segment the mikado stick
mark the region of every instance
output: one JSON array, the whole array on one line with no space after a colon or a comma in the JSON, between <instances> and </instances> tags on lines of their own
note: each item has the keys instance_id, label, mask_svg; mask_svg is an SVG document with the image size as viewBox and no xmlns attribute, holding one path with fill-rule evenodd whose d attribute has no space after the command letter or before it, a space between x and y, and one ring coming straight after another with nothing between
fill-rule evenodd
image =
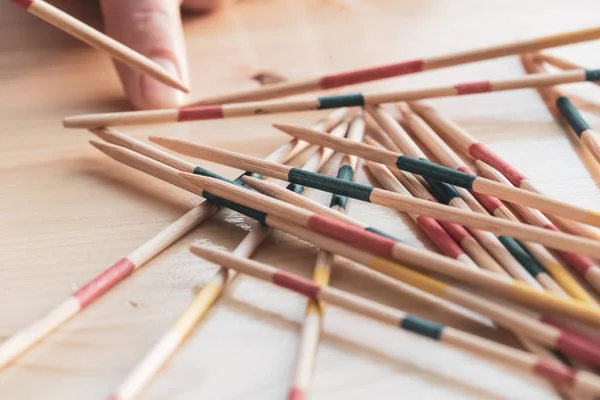
<instances>
[{"instance_id":1,"label":"mikado stick","mask_svg":"<svg viewBox=\"0 0 600 400\"><path fill-rule=\"evenodd\" d=\"M307 306L298 344L291 387L288 398L298 400L307 398L316 360L317 350L323 322L325 304L321 302L308 301ZM323 286L329 285L334 255L325 250L319 250L316 259L313 274L313 282ZM342 159L337 174L337 178L352 181L357 162L356 157L346 155ZM358 116L349 124L347 136L351 141L362 141L365 127L362 117ZM348 197L333 194L329 205L331 210L341 214L345 213Z\"/></svg>"},{"instance_id":2,"label":"mikado stick","mask_svg":"<svg viewBox=\"0 0 600 400\"><path fill-rule=\"evenodd\" d=\"M326 147L330 147L340 152L353 154L369 160L386 165L394 166L401 170L470 190L478 193L491 195L507 201L538 209L542 211L596 226L600 226L600 212L589 210L528 191L515 188L509 188L496 182L429 162L410 157L387 150L375 148L366 144L350 143L342 138L333 138L321 132L306 128L283 125L273 125L278 129L294 137Z\"/></svg>"},{"instance_id":3,"label":"mikado stick","mask_svg":"<svg viewBox=\"0 0 600 400\"><path fill-rule=\"evenodd\" d=\"M320 90L325 90L372 81L453 66L535 51L593 40L600 38L600 27L585 29L567 32L509 43L491 46L444 55L406 61L317 77L304 80L266 86L254 89L225 94L199 100L195 104L204 105L261 100L286 96Z\"/></svg>"},{"instance_id":4,"label":"mikado stick","mask_svg":"<svg viewBox=\"0 0 600 400\"><path fill-rule=\"evenodd\" d=\"M574 70L565 72L529 75L509 80L497 81L465 82L453 85L404 91L361 93L344 94L301 99L270 100L245 103L238 103L193 107L181 107L176 109L122 112L80 115L67 117L63 120L63 125L68 128L80 128L91 129L99 127L171 123L232 118L271 114L319 110L380 104L442 97L470 95L493 92L551 86L560 84L600 80L600 70Z\"/></svg>"},{"instance_id":5,"label":"mikado stick","mask_svg":"<svg viewBox=\"0 0 600 400\"><path fill-rule=\"evenodd\" d=\"M563 70L567 70L584 69L584 67L578 64L561 57L543 52L539 52L534 54L535 61L540 61L545 62L555 67ZM600 82L594 82L595 85L600 85Z\"/></svg>"},{"instance_id":6,"label":"mikado stick","mask_svg":"<svg viewBox=\"0 0 600 400\"><path fill-rule=\"evenodd\" d=\"M185 84L177 77L171 75L160 66L151 60L128 47L89 26L48 3L42 0L8 0L22 7L30 13L72 36L108 54L115 59L132 68L142 73L146 74L167 85L187 93L189 90Z\"/></svg>"}]
</instances>

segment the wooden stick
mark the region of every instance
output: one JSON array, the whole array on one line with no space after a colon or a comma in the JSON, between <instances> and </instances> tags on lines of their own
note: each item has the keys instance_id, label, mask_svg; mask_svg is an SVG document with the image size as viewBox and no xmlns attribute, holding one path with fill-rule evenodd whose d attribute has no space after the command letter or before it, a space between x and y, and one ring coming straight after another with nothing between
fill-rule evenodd
<instances>
[{"instance_id":1,"label":"wooden stick","mask_svg":"<svg viewBox=\"0 0 600 400\"><path fill-rule=\"evenodd\" d=\"M245 214L277 228L271 221L274 218L279 218L293 224L299 225L312 231L315 235L320 234L343 241L348 247L360 249L384 257L428 269L429 271L448 276L459 281L482 288L536 308L554 312L594 324L600 324L600 310L589 308L578 303L564 300L544 292L535 291L510 279L504 279L484 271L476 271L468 270L455 260L426 251L414 249L395 241L302 209L217 179L200 176L181 172L180 176L197 186L197 193L206 196L220 197L230 202L234 199L238 206L252 207L251 213ZM364 258L358 259L342 255L362 263ZM336 249L336 254L341 254Z\"/></svg>"},{"instance_id":2,"label":"wooden stick","mask_svg":"<svg viewBox=\"0 0 600 400\"><path fill-rule=\"evenodd\" d=\"M190 250L195 254L213 262L221 264L257 278L268 281L306 296L315 301L320 300L401 328L426 337L505 362L549 380L554 383L576 388L587 393L600 393L600 384L597 377L584 371L575 372L557 363L540 359L536 356L451 328L418 318L387 306L332 288L319 285L301 277L254 261L241 258L226 252L214 249L207 246L193 245Z\"/></svg>"},{"instance_id":3,"label":"wooden stick","mask_svg":"<svg viewBox=\"0 0 600 400\"><path fill-rule=\"evenodd\" d=\"M491 270L502 269L495 262L475 240L462 226L411 213L407 213L426 234L433 243L435 243L446 256L456 259L466 265L471 269L478 269L478 265L482 266L486 269ZM384 166L367 161L367 168L384 189L406 196L411 196L432 201L422 196L423 189L419 182L415 180L411 182L401 182L395 178Z\"/></svg>"},{"instance_id":4,"label":"wooden stick","mask_svg":"<svg viewBox=\"0 0 600 400\"><path fill-rule=\"evenodd\" d=\"M91 303L134 272L197 226L204 222L217 212L218 208L212 202L203 202L157 234L157 235L90 281L43 317L20 331L14 334L0 345L0 368L4 367L9 363L14 360L68 320L83 310ZM272 152L267 158L274 161L283 159L287 151L293 148L294 140Z\"/></svg>"},{"instance_id":5,"label":"wooden stick","mask_svg":"<svg viewBox=\"0 0 600 400\"><path fill-rule=\"evenodd\" d=\"M600 38L600 28L591 28L552 35L511 43L490 46L482 48L423 59L418 59L346 72L298 81L266 86L262 87L203 99L195 103L199 105L222 104L226 103L262 100L326 89L330 89L414 73L513 55L593 40Z\"/></svg>"},{"instance_id":6,"label":"wooden stick","mask_svg":"<svg viewBox=\"0 0 600 400\"><path fill-rule=\"evenodd\" d=\"M423 103L411 103L411 108L414 110L431 125L437 128L439 133L441 133L467 155L476 160L480 160L494 167L510 180L515 187L535 193L543 194L526 176L512 166L459 126L441 114L432 107ZM597 240L600 240L600 235L586 226L570 220L562 218L557 218L550 215L549 216L557 226L558 225L575 234Z\"/></svg>"},{"instance_id":7,"label":"wooden stick","mask_svg":"<svg viewBox=\"0 0 600 400\"><path fill-rule=\"evenodd\" d=\"M565 290L553 279L553 275L567 279L568 286L577 285L580 290L576 291L577 295L584 291L577 284L560 265L556 259L542 246L532 243L523 243L527 251L520 244L512 238L504 237L495 240L500 246L504 245L506 249L519 259L512 258L517 264L504 262L503 266L516 278L515 273L524 273L534 277L540 285L558 295L567 296ZM472 171L448 145L443 142L432 128L422 119L413 112L407 105L403 104L398 107L411 130L419 139L441 162L444 166L467 173L475 175ZM456 201L461 195L462 207L467 207L476 211L488 212L497 217L520 222L505 205L497 198L490 196L478 194L473 194L463 189L460 194L451 187L447 188L441 187L436 183L432 183L431 188L436 190L450 202ZM543 267L552 269L554 273L551 277ZM527 250L538 256L540 263L529 254ZM504 254L498 254L499 258ZM586 299L591 299L588 295Z\"/></svg>"},{"instance_id":8,"label":"wooden stick","mask_svg":"<svg viewBox=\"0 0 600 400\"><path fill-rule=\"evenodd\" d=\"M130 400L136 398L140 393L173 355L190 334L199 321L211 307L223 292L228 282L233 278L235 274L230 274L227 268L220 268L216 274L201 289L178 319L134 368L120 384L110 397L110 400ZM233 253L241 257L249 258L270 234L271 228L257 223L236 248Z\"/></svg>"},{"instance_id":9,"label":"wooden stick","mask_svg":"<svg viewBox=\"0 0 600 400\"><path fill-rule=\"evenodd\" d=\"M68 117L63 120L63 125L68 128L81 128L92 129L98 127L183 122L242 117L259 115L307 111L380 104L442 97L467 95L539 87L544 87L567 83L600 80L600 70L574 70L558 73L536 74L503 81L488 81L460 83L455 85L404 91L361 93L345 94L302 99L269 100L245 103L236 103L195 107L181 107L177 109L125 112L81 115Z\"/></svg>"},{"instance_id":10,"label":"wooden stick","mask_svg":"<svg viewBox=\"0 0 600 400\"><path fill-rule=\"evenodd\" d=\"M289 395L289 399L306 399L312 378L324 314L324 303L309 301L306 310L297 350L296 361ZM334 255L324 250L319 250L316 260L313 275L313 282L326 287L329 283ZM346 156L341 161L337 176L341 179L352 181L357 162L355 157L350 158ZM364 134L364 124L361 117L356 117L350 125L348 132L348 139L361 142ZM347 197L333 194L330 204L330 210L344 215L347 203Z\"/></svg>"},{"instance_id":11,"label":"wooden stick","mask_svg":"<svg viewBox=\"0 0 600 400\"><path fill-rule=\"evenodd\" d=\"M600 163L600 140L595 132L591 128L567 96L557 89L553 88L549 88L544 95L547 101L551 100L555 103L553 107L557 110L586 148L598 163ZM529 66L524 66L530 70L546 72L544 65L539 62L531 61ZM525 56L521 57L523 64L528 63L529 56Z\"/></svg>"},{"instance_id":12,"label":"wooden stick","mask_svg":"<svg viewBox=\"0 0 600 400\"><path fill-rule=\"evenodd\" d=\"M400 172L397 175L392 173L389 169L382 165L368 162L369 169L385 189L391 191L398 193L398 185L406 183L407 174ZM483 258L480 254L477 258L477 265L487 270L497 273L504 270L484 249L479 246L480 251L484 254ZM540 286L529 274L524 274L523 279L519 276L515 276L515 278L526 282L529 286L538 290L542 290ZM429 197L425 199L437 203L435 197L428 195ZM427 190L418 182L413 182L413 186L417 184L422 187L423 191ZM469 234L468 238L473 242L477 243L473 237Z\"/></svg>"},{"instance_id":13,"label":"wooden stick","mask_svg":"<svg viewBox=\"0 0 600 400\"><path fill-rule=\"evenodd\" d=\"M493 181L424 161L382 149L377 149L364 144L349 144L345 139L329 137L323 133L305 128L282 125L275 125L275 127L294 137L309 141L319 145L332 148L338 151L353 154L372 161L386 165L394 165L399 169L470 190L478 193L491 195L507 201L538 209L542 211L596 226L600 226L600 213L543 196L538 194L515 188L511 188Z\"/></svg>"},{"instance_id":14,"label":"wooden stick","mask_svg":"<svg viewBox=\"0 0 600 400\"><path fill-rule=\"evenodd\" d=\"M494 268L486 267L479 263L484 268L497 271L500 267L496 262L496 260L516 278L526 282L532 287L541 289L540 285L524 268L492 233L475 229L468 230L485 248L494 258L488 257L490 262L495 264ZM411 157L428 160L424 153L390 114L381 107L368 106L366 110L388 135L397 147L386 149L394 151L398 149L403 153ZM431 189L437 189L432 191L433 197L421 184L421 192L426 193L422 198L442 203L462 210L472 210L467 204L450 185L426 179ZM407 175L395 169L391 170L401 182ZM407 116L407 122L411 122L410 116Z\"/></svg>"},{"instance_id":15,"label":"wooden stick","mask_svg":"<svg viewBox=\"0 0 600 400\"><path fill-rule=\"evenodd\" d=\"M558 56L545 53L541 52L534 53L534 60L537 61L545 62L557 68L564 70L584 69L584 67ZM595 85L600 85L600 82L594 82Z\"/></svg>"},{"instance_id":16,"label":"wooden stick","mask_svg":"<svg viewBox=\"0 0 600 400\"><path fill-rule=\"evenodd\" d=\"M42 0L8 0L26 9L30 13L74 37L101 51L105 52L115 59L140 72L146 74L167 85L187 93L189 92L188 87L178 78L167 73L162 67L151 60L128 47L107 36L46 2Z\"/></svg>"},{"instance_id":17,"label":"wooden stick","mask_svg":"<svg viewBox=\"0 0 600 400\"><path fill-rule=\"evenodd\" d=\"M562 250L573 251L594 256L600 256L600 243L595 241L558 232L554 232L489 216L472 213L418 199L410 198L365 185L345 182L334 178L313 173L271 162L267 162L251 157L212 147L171 139L151 137L150 140L182 153L244 170L248 170L278 179L300 184L326 191L393 208L397 210L419 214L467 226L542 244L546 246ZM375 156L384 151L366 145L365 153L371 153ZM390 165L392 156L397 159L395 153L389 152L390 156L381 162ZM347 147L360 145L357 143L351 142Z\"/></svg>"},{"instance_id":18,"label":"wooden stick","mask_svg":"<svg viewBox=\"0 0 600 400\"><path fill-rule=\"evenodd\" d=\"M351 117L351 113L349 113L349 109L345 108L341 108L334 111L327 116L323 118L316 123L312 125L313 128L328 132L337 126L347 117ZM311 144L307 142L303 141L296 140L295 146L280 163L286 164L307 149Z\"/></svg>"},{"instance_id":19,"label":"wooden stick","mask_svg":"<svg viewBox=\"0 0 600 400\"><path fill-rule=\"evenodd\" d=\"M463 226L457 224L422 216L415 216L415 214L408 214L420 218L426 219L427 223L420 227L427 234L428 230L436 229L427 235L446 255L455 258L460 259L465 257L460 253L452 253L453 248L457 246L452 246L454 240L477 264L471 264L471 267L484 266L485 269L498 271L502 269L487 253ZM429 194L420 182L413 176L399 172L398 177L390 176L388 168L378 168L379 164L375 164L371 162L367 162L367 168L386 190L409 196L436 202ZM380 139L387 145L390 150L398 151L398 146L383 132ZM374 141L369 136L365 140L368 144L373 145ZM464 259L463 262L470 263L471 259Z\"/></svg>"},{"instance_id":20,"label":"wooden stick","mask_svg":"<svg viewBox=\"0 0 600 400\"><path fill-rule=\"evenodd\" d=\"M584 278L593 288L600 292L600 268L589 258L570 252L560 251L559 253L569 264L573 266L574 271ZM525 220L534 225L545 227L552 227L551 222L542 214L539 211L520 206L514 206L515 209ZM481 161L476 161L476 165L484 176L504 184L512 185L500 172ZM582 299L591 304L597 304L586 291L587 298Z\"/></svg>"},{"instance_id":21,"label":"wooden stick","mask_svg":"<svg viewBox=\"0 0 600 400\"><path fill-rule=\"evenodd\" d=\"M111 128L98 128L89 131L109 143L129 149L167 165L177 170L202 174L207 174L207 170L175 156L156 147L136 139L123 133ZM284 163L290 160L308 148L310 143L294 139L277 150L277 156L268 156L266 160L275 158ZM327 130L332 129L339 125L347 114L345 110L343 113L337 112L317 122L314 126ZM330 150L319 157L318 163L325 162L333 155ZM341 129L338 134L342 133Z\"/></svg>"}]
</instances>

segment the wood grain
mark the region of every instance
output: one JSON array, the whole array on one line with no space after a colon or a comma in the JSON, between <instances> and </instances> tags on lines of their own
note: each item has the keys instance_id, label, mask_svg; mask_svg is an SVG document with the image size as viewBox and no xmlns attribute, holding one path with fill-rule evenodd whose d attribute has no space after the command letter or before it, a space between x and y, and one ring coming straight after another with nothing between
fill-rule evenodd
<instances>
[{"instance_id":1,"label":"wood grain","mask_svg":"<svg viewBox=\"0 0 600 400\"><path fill-rule=\"evenodd\" d=\"M129 110L109 58L3 1L0 5L0 228L0 338L6 337L45 313L79 286L154 235L199 202L193 196L117 164L86 144L93 135L61 128L61 119L68 115ZM228 11L198 18L187 17L185 27L192 74L192 95L199 98L257 86L254 75L266 71L296 79L417 57L431 56L596 25L600 5L592 0L475 1L341 0L255 0L241 2ZM14 364L0 373L0 397L14 399L48 398L53 399L105 398L175 320L192 299L195 288L207 281L217 268L189 254L188 247L196 239L232 249L244 238L249 221L226 211L193 232ZM362 319L334 307L328 307L311 399L396 399L401 392L406 399L558 399L547 384L517 371ZM144 392L140 399L282 399L287 391L305 301L301 297L242 276L159 376ZM431 101L556 198L599 211L600 168L577 140L554 121L534 90ZM155 135L190 140L262 157L289 139L269 126L273 123L310 125L325 113L312 112L185 124L125 129L139 138ZM524 74L516 56L355 87L360 90L409 89L453 81L515 78ZM515 344L508 335L488 331L465 319L457 320L401 297L344 270L333 270L332 285L471 332L480 333ZM309 277L317 250L276 232L255 258ZM410 221L389 209L350 201L348 214L415 244L430 246ZM593 128L599 128L597 87L589 83L566 87ZM599 42L549 50L582 65L600 66ZM85 6L63 1L56 3L97 28L100 24L95 4ZM237 171L202 162L220 174L233 178ZM312 191L309 195L327 204L328 195ZM359 167L358 183L370 179Z\"/></svg>"}]
</instances>

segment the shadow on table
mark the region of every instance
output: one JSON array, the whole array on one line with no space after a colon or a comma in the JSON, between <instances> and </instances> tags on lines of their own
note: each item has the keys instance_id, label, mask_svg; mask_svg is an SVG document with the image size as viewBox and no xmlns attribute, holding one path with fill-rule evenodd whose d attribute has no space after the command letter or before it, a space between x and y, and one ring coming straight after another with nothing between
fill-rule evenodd
<instances>
[{"instance_id":1,"label":"shadow on table","mask_svg":"<svg viewBox=\"0 0 600 400\"><path fill-rule=\"evenodd\" d=\"M98 185L114 189L115 193L120 193L142 204L152 203L153 206L162 208L166 215L182 215L188 211L191 207L190 203L181 201L181 197L177 197L170 195L171 191L175 192L186 193L181 189L171 186L166 190L162 185L169 185L163 182L160 186L153 183L159 181L140 172L118 163L98 152L100 156L106 158L105 162L97 159L90 159L74 171L78 174L86 175L91 179L96 181ZM200 203L203 199L197 196L198 200L196 203ZM143 177L151 179L150 180L142 179ZM90 139L98 139L95 137L90 137Z\"/></svg>"}]
</instances>

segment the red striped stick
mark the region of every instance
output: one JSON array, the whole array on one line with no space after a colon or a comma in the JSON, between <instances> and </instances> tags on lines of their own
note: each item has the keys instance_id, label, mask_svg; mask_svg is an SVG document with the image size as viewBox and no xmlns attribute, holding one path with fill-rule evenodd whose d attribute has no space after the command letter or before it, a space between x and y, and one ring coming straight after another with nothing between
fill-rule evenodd
<instances>
[{"instance_id":1,"label":"red striped stick","mask_svg":"<svg viewBox=\"0 0 600 400\"><path fill-rule=\"evenodd\" d=\"M494 266L493 259L491 263L486 262L491 258L478 245L468 232L460 225L437 220L433 218L411 213L407 213L423 231L432 242L447 256L462 262L471 269L477 269L479 263L489 266ZM387 190L401 194L421 198L435 202L435 199L425 198L420 195L426 191L417 180L403 174L400 179L405 178L402 182L394 176L390 170L380 164L367 161L366 166L381 185ZM464 252L469 250L470 256ZM475 263L471 257L478 261Z\"/></svg>"},{"instance_id":2,"label":"red striped stick","mask_svg":"<svg viewBox=\"0 0 600 400\"><path fill-rule=\"evenodd\" d=\"M70 128L81 128L92 129L109 126L171 123L243 117L270 114L297 112L381 104L393 102L466 95L491 92L514 90L535 87L544 87L558 84L580 82L587 80L600 79L600 71L574 70L555 73L530 75L509 80L498 81L470 82L444 86L411 90L363 93L356 93L298 99L281 99L247 103L238 103L160 110L120 112L70 116L63 120L63 126Z\"/></svg>"},{"instance_id":3,"label":"red striped stick","mask_svg":"<svg viewBox=\"0 0 600 400\"><path fill-rule=\"evenodd\" d=\"M490 46L478 49L422 59L415 59L402 62L339 73L293 82L289 82L207 98L197 101L195 105L221 104L225 103L255 101L275 98L325 89L329 89L389 78L431 70L518 54L581 42L600 38L600 27L568 32L512 43Z\"/></svg>"},{"instance_id":4,"label":"red striped stick","mask_svg":"<svg viewBox=\"0 0 600 400\"><path fill-rule=\"evenodd\" d=\"M174 222L151 239L92 280L79 290L53 309L45 316L12 336L0 345L0 368L4 367L75 315L142 266L187 233L216 213L218 209L214 204L205 201ZM291 141L273 152L266 158L273 161L283 159L288 152L295 147L296 141Z\"/></svg>"}]
</instances>

